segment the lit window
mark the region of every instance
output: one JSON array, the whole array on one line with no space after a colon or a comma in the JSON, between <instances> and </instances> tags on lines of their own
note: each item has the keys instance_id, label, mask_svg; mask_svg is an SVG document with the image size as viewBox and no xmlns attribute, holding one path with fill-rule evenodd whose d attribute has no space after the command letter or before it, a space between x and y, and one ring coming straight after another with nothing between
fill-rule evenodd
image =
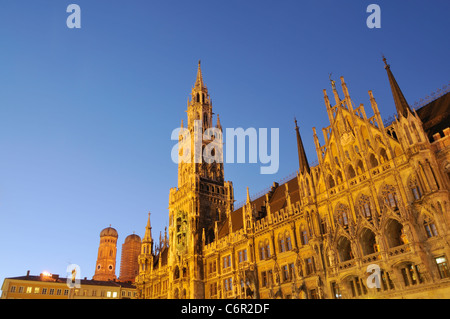
<instances>
[{"instance_id":1,"label":"lit window","mask_svg":"<svg viewBox=\"0 0 450 319\"><path fill-rule=\"evenodd\" d=\"M111 296L111 291L107 291L107 297L110 298Z\"/></svg>"},{"instance_id":2,"label":"lit window","mask_svg":"<svg viewBox=\"0 0 450 319\"><path fill-rule=\"evenodd\" d=\"M34 293L38 294L40 290L40 288L39 287L35 287L34 289Z\"/></svg>"},{"instance_id":3,"label":"lit window","mask_svg":"<svg viewBox=\"0 0 450 319\"><path fill-rule=\"evenodd\" d=\"M435 259L436 263L437 264L441 279L450 277L450 272L448 266L448 264L446 258L442 256Z\"/></svg>"},{"instance_id":4,"label":"lit window","mask_svg":"<svg viewBox=\"0 0 450 319\"><path fill-rule=\"evenodd\" d=\"M113 292L113 298L117 298L117 292Z\"/></svg>"},{"instance_id":5,"label":"lit window","mask_svg":"<svg viewBox=\"0 0 450 319\"><path fill-rule=\"evenodd\" d=\"M27 287L26 292L27 293L31 293L32 291L32 287Z\"/></svg>"}]
</instances>

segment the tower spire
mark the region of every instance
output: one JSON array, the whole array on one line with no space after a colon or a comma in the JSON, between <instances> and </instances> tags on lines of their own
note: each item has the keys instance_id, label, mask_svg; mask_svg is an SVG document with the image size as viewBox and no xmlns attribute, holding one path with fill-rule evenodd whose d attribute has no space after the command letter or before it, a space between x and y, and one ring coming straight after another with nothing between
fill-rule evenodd
<instances>
[{"instance_id":1,"label":"tower spire","mask_svg":"<svg viewBox=\"0 0 450 319\"><path fill-rule=\"evenodd\" d=\"M151 215L149 211L148 216L148 220L145 233L143 240L143 242L152 242L153 240L152 241L151 226L150 215Z\"/></svg>"},{"instance_id":2,"label":"tower spire","mask_svg":"<svg viewBox=\"0 0 450 319\"><path fill-rule=\"evenodd\" d=\"M385 68L387 72L394 101L398 115L399 116L401 115L406 118L410 112L411 113L412 113L410 108L397 82L394 77L389 64L388 65L386 59L383 55L383 60L385 64Z\"/></svg>"},{"instance_id":3,"label":"tower spire","mask_svg":"<svg viewBox=\"0 0 450 319\"><path fill-rule=\"evenodd\" d=\"M195 86L197 88L202 88L204 87L202 75L201 66L201 60L199 60L198 63L198 68L196 81Z\"/></svg>"},{"instance_id":4,"label":"tower spire","mask_svg":"<svg viewBox=\"0 0 450 319\"><path fill-rule=\"evenodd\" d=\"M300 136L299 129L298 127L296 118L294 118L295 123L295 127L297 139L298 155L299 159L299 163L300 173L304 174L305 172L310 173L310 168L307 160L305 151L303 145L302 140Z\"/></svg>"}]
</instances>

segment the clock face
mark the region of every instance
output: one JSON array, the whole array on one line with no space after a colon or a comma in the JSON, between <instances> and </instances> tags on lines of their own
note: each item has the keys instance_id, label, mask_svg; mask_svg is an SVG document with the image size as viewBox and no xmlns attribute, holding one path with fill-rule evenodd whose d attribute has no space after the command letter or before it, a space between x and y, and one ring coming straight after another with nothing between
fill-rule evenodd
<instances>
[{"instance_id":1,"label":"clock face","mask_svg":"<svg viewBox=\"0 0 450 319\"><path fill-rule=\"evenodd\" d=\"M109 265L108 268L110 270L114 269L113 268L113 265Z\"/></svg>"},{"instance_id":2,"label":"clock face","mask_svg":"<svg viewBox=\"0 0 450 319\"><path fill-rule=\"evenodd\" d=\"M97 267L98 271L99 270L101 269L101 265L99 264Z\"/></svg>"}]
</instances>

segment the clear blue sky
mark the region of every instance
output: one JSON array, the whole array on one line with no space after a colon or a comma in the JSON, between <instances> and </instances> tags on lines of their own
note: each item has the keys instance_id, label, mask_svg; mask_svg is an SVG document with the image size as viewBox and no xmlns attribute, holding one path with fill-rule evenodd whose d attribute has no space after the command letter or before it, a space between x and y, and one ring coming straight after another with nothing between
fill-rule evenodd
<instances>
[{"instance_id":1,"label":"clear blue sky","mask_svg":"<svg viewBox=\"0 0 450 319\"><path fill-rule=\"evenodd\" d=\"M47 271L65 276L67 266L72 263L79 264L82 277L91 278L94 273L100 231L111 224L119 232L117 270L119 276L121 246L126 236L134 232L143 237L148 211L152 212L153 235L157 238L168 222L168 190L177 185L177 166L171 161L170 153L174 143L169 136L185 117L186 102L196 75L197 61L201 58L204 79L224 127L280 128L280 168L276 175L259 175L260 164L225 164L225 178L233 182L237 201L244 199L247 185L254 194L298 169L293 117L297 117L309 162L317 161L311 129L315 126L323 143L321 128L329 125L322 94L324 87L331 93L328 76L331 71L337 83L344 75L354 104L364 103L368 114L372 115L367 91L372 89L383 118L392 115L395 110L381 54L385 55L410 105L449 82L449 1L378 1L332 0L322 1L180 1L42 0L38 1L2 0L0 6L0 278L23 275L29 270L34 274ZM71 2L81 6L81 29L68 29L66 8ZM368 29L366 8L372 2L381 6L381 29Z\"/></svg>"}]
</instances>

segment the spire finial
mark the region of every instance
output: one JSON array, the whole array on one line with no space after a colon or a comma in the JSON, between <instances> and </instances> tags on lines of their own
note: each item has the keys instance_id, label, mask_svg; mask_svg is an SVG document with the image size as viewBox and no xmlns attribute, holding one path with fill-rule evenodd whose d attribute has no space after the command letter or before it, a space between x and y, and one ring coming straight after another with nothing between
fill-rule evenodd
<instances>
[{"instance_id":1,"label":"spire finial","mask_svg":"<svg viewBox=\"0 0 450 319\"><path fill-rule=\"evenodd\" d=\"M387 60L385 56L384 55L383 53L382 55L382 59L385 64L385 67L389 67L388 63L387 65Z\"/></svg>"},{"instance_id":2,"label":"spire finial","mask_svg":"<svg viewBox=\"0 0 450 319\"><path fill-rule=\"evenodd\" d=\"M201 67L201 60L198 61L198 66L197 77L195 85L196 88L203 88L203 81Z\"/></svg>"},{"instance_id":3,"label":"spire finial","mask_svg":"<svg viewBox=\"0 0 450 319\"><path fill-rule=\"evenodd\" d=\"M298 154L299 160L299 165L300 173L306 173L304 172L310 173L310 169L309 164L307 160L305 151L303 145L296 119L295 120L296 127L295 127L297 139Z\"/></svg>"},{"instance_id":4,"label":"spire finial","mask_svg":"<svg viewBox=\"0 0 450 319\"><path fill-rule=\"evenodd\" d=\"M247 203L250 203L251 202L250 197L249 191L249 187L247 187L247 200L246 198Z\"/></svg>"},{"instance_id":5,"label":"spire finial","mask_svg":"<svg viewBox=\"0 0 450 319\"><path fill-rule=\"evenodd\" d=\"M411 113L412 113L410 108L392 72L390 68L390 65L386 63L386 59L383 55L383 60L385 64L385 69L386 69L393 97L396 109L399 116L401 115L406 118L410 112Z\"/></svg>"}]
</instances>

